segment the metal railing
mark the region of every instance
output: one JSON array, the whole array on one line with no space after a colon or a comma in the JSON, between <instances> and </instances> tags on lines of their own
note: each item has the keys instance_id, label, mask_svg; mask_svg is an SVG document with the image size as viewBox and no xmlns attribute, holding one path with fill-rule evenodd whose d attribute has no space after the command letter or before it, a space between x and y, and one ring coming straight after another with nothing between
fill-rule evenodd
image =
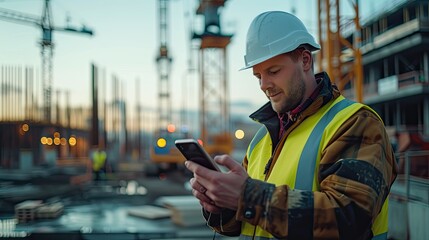
<instances>
[{"instance_id":1,"label":"metal railing","mask_svg":"<svg viewBox=\"0 0 429 240\"><path fill-rule=\"evenodd\" d=\"M429 239L429 230L426 225L429 220L429 192L429 151L409 151L396 154L399 169L398 176L391 188L389 206L389 238L405 240L414 239Z\"/></svg>"}]
</instances>

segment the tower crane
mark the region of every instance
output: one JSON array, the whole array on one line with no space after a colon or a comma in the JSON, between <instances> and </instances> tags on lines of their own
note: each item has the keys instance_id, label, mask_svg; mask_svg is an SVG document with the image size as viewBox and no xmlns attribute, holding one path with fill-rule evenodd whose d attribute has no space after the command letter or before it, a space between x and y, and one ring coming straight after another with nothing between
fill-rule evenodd
<instances>
[{"instance_id":1,"label":"tower crane","mask_svg":"<svg viewBox=\"0 0 429 240\"><path fill-rule=\"evenodd\" d=\"M344 28L344 24L342 24L340 11L341 9L339 0L332 1L330 0L318 0L318 21L319 41L322 47L318 54L318 65L319 69L326 69L332 80L338 87L341 91L350 82L354 84L355 96L355 100L359 102L363 102L363 76L362 55L360 50L361 38L361 28L359 20L359 0L349 0L355 14L353 22L350 26L354 27L354 32L352 40L348 40L341 35Z\"/></svg>"},{"instance_id":2,"label":"tower crane","mask_svg":"<svg viewBox=\"0 0 429 240\"><path fill-rule=\"evenodd\" d=\"M201 0L195 14L204 16L204 29L202 34L194 33L193 39L199 40L200 44L199 48L200 82L200 121L201 139L207 152L213 155L220 154L230 154L233 149L233 141L230 132L230 117L229 100L227 51L227 47L231 41L232 35L223 33L221 28L220 15L220 8L222 8L227 0Z\"/></svg>"},{"instance_id":3,"label":"tower crane","mask_svg":"<svg viewBox=\"0 0 429 240\"><path fill-rule=\"evenodd\" d=\"M176 131L175 126L172 122L172 115L170 89L170 75L172 59L169 54L168 43L168 8L169 0L158 0L159 14L159 41L160 45L158 54L156 58L159 76L158 87L158 115L154 140L155 139L150 150L150 157L153 162L165 165L160 167L174 167L177 163L181 163L185 160L178 150L174 147L174 141L179 138L184 138L183 133Z\"/></svg>"},{"instance_id":4,"label":"tower crane","mask_svg":"<svg viewBox=\"0 0 429 240\"><path fill-rule=\"evenodd\" d=\"M36 16L7 9L0 8L0 19L21 24L33 25L42 29L42 37L39 43L41 47L42 65L42 73L44 118L49 124L51 121L51 110L52 88L53 51L54 45L52 37L54 31L70 32L78 34L93 35L93 31L85 26L83 26L79 29L69 26L62 27L54 26L52 22L52 12L50 4L50 0L44 0L44 5L41 17Z\"/></svg>"},{"instance_id":5,"label":"tower crane","mask_svg":"<svg viewBox=\"0 0 429 240\"><path fill-rule=\"evenodd\" d=\"M159 42L160 40L159 54L156 59L158 66L159 79L158 86L158 95L159 99L158 112L159 115L158 120L158 125L157 129L166 128L171 122L171 109L170 88L170 84L169 77L171 66L172 59L169 54L168 47L168 0L159 0Z\"/></svg>"}]
</instances>

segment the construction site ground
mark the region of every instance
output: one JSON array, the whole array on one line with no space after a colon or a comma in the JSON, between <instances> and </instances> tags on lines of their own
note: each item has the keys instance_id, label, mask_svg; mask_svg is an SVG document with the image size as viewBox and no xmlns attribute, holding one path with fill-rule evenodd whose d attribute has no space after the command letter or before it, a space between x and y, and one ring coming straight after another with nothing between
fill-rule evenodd
<instances>
[{"instance_id":1,"label":"construction site ground","mask_svg":"<svg viewBox=\"0 0 429 240\"><path fill-rule=\"evenodd\" d=\"M174 171L148 176L139 173L111 174L101 181L92 181L79 185L72 185L68 183L66 175L46 174L42 176L35 174L5 171L0 169L0 239L110 239L214 239L222 239L226 238L219 235L214 236L213 231L204 224L188 226L181 226L172 222L171 218L150 219L129 215L130 210L147 205L158 205L157 201L160 197L171 196L190 196L191 192L186 185L190 177L182 171ZM25 221L18 221L15 211L15 205L27 200L40 200L46 203L60 202L64 207L62 214L55 218L49 219L37 219ZM45 168L44 173L55 170ZM28 176L33 176L30 180Z\"/></svg>"}]
</instances>

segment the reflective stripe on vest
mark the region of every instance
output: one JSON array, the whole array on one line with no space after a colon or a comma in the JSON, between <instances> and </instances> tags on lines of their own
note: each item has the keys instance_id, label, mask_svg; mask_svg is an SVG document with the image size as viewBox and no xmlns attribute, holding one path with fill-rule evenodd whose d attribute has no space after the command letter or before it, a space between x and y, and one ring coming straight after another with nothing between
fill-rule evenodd
<instances>
[{"instance_id":1,"label":"reflective stripe on vest","mask_svg":"<svg viewBox=\"0 0 429 240\"><path fill-rule=\"evenodd\" d=\"M247 153L248 158L250 158L252 153L254 149L256 144L260 142L261 140L268 132L265 126L263 125L257 132L251 141L248 148Z\"/></svg>"},{"instance_id":2,"label":"reflective stripe on vest","mask_svg":"<svg viewBox=\"0 0 429 240\"><path fill-rule=\"evenodd\" d=\"M343 99L332 107L328 111L319 121L311 133L305 145L300 158L296 176L295 185L295 189L308 190L313 190L313 180L305 176L313 176L315 172L316 159L318 159L318 149L319 149L324 130L337 114L342 110L354 103L354 102L347 99Z\"/></svg>"},{"instance_id":3,"label":"reflective stripe on vest","mask_svg":"<svg viewBox=\"0 0 429 240\"><path fill-rule=\"evenodd\" d=\"M372 240L387 240L387 232L383 233L382 233L373 237Z\"/></svg>"},{"instance_id":4,"label":"reflective stripe on vest","mask_svg":"<svg viewBox=\"0 0 429 240\"><path fill-rule=\"evenodd\" d=\"M279 159L285 159L282 155L283 152L287 152L288 160L288 164L276 162L277 167L273 169L267 181L276 184L276 186L286 184L295 189L318 191L319 188L316 176L320 159L321 150L325 148L330 139L343 122L360 109L364 107L372 111L376 114L372 109L361 104L350 101L341 96L331 104L326 104L319 112L312 116L291 132L279 156ZM264 180L263 175L259 172L264 168L256 163L263 165L264 160L270 158L271 140L264 125L257 133L249 146L247 154L249 161L250 176L260 180ZM386 239L387 235L387 199L384 204L381 212L376 219L373 226L374 239ZM255 239L274 239L273 236L259 227L255 231L255 227L247 223L243 223L242 230L242 239L253 238L253 233L256 232ZM295 150L294 154L291 158L291 150ZM292 159L300 160L293 163L291 164ZM341 111L348 107L350 107L348 111ZM266 136L261 136L264 132ZM299 144L305 143L303 146ZM307 176L314 176L312 178Z\"/></svg>"}]
</instances>

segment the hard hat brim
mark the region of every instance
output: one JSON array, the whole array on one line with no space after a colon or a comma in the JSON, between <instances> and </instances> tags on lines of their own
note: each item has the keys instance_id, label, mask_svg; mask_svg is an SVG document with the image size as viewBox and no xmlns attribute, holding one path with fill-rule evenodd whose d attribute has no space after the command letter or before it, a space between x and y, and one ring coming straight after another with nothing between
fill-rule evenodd
<instances>
[{"instance_id":1,"label":"hard hat brim","mask_svg":"<svg viewBox=\"0 0 429 240\"><path fill-rule=\"evenodd\" d=\"M239 71L245 70L250 68L256 65L272 58L280 55L286 53L291 52L299 48L299 46L290 51L285 49L285 50L276 55L263 57L249 62L246 61L246 56L244 56L244 58L246 65L239 69ZM321 49L321 46L315 42L311 44L307 44L308 48L312 53Z\"/></svg>"}]
</instances>

